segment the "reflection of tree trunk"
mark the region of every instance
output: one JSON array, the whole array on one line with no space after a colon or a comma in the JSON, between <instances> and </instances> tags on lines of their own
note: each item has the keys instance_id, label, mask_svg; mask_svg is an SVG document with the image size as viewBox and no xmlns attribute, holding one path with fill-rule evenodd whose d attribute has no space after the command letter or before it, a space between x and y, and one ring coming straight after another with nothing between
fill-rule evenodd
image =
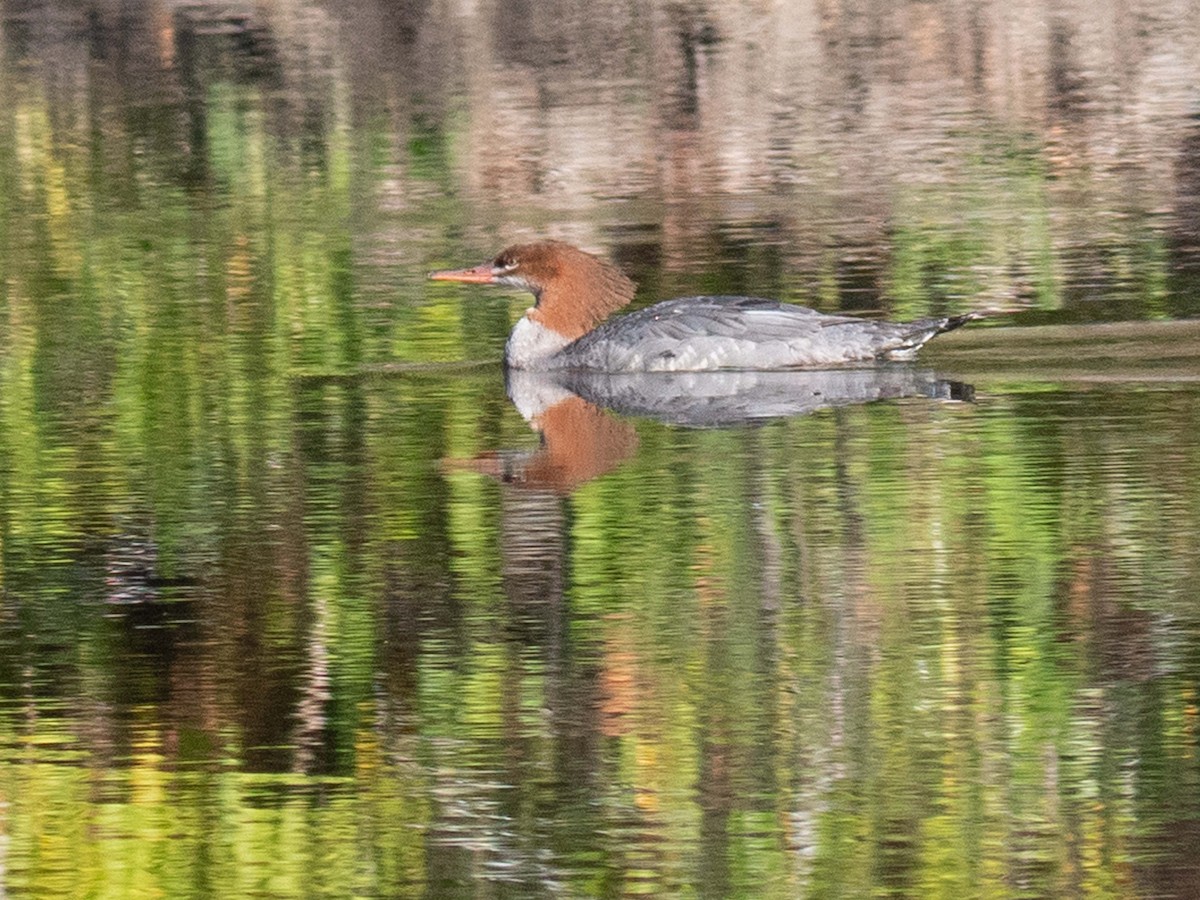
<instances>
[{"instance_id":1,"label":"reflection of tree trunk","mask_svg":"<svg viewBox=\"0 0 1200 900\"><path fill-rule=\"evenodd\" d=\"M379 622L382 644L380 651L384 676L385 718L390 723L384 732L389 735L416 733L418 719L414 708L419 686L418 665L420 652L421 622L420 591L409 585L399 564L394 561L385 565ZM382 551L390 558L398 557L401 551L394 549Z\"/></svg>"},{"instance_id":2,"label":"reflection of tree trunk","mask_svg":"<svg viewBox=\"0 0 1200 900\"><path fill-rule=\"evenodd\" d=\"M329 611L327 597L319 595L313 601L313 623L306 641L307 663L302 685L300 702L295 714L297 722L294 739L295 753L292 771L310 774L315 771L324 739L326 724L325 708L330 698L329 655L327 646Z\"/></svg>"},{"instance_id":3,"label":"reflection of tree trunk","mask_svg":"<svg viewBox=\"0 0 1200 900\"><path fill-rule=\"evenodd\" d=\"M660 36L664 52L656 56L655 81L664 86L656 112L664 135L659 145L664 148L661 165L663 194L667 201L662 226L667 261L688 259L685 248L703 245L708 235L707 217L699 207L716 192L718 175L712 164L712 149L701 126L704 119L702 105L702 76L706 61L705 50L715 39L702 11L680 6L669 10L661 27L665 33Z\"/></svg>"},{"instance_id":4,"label":"reflection of tree trunk","mask_svg":"<svg viewBox=\"0 0 1200 900\"><path fill-rule=\"evenodd\" d=\"M525 647L538 646L545 671L544 700L555 745L556 772L565 790L572 791L592 781L599 735L599 668L578 648L573 646L569 637L570 617L567 607L567 501L552 491L505 488L501 508L502 524L501 545L509 650L505 691L505 717L510 749L524 744L519 718L520 681L525 677L525 666L519 661Z\"/></svg>"},{"instance_id":5,"label":"reflection of tree trunk","mask_svg":"<svg viewBox=\"0 0 1200 900\"><path fill-rule=\"evenodd\" d=\"M367 513L369 506L365 491L368 464L365 445L366 405L361 382L355 380L348 383L343 390L340 444L334 452L345 464L344 473L339 477L336 491L328 499L328 503L338 502L341 527L338 535L328 535L327 540L340 546L345 562L343 590L352 591L361 574L360 567L368 528ZM322 752L327 746L328 717L326 708L331 698L329 640L330 598L319 588L311 592L302 622L305 662L300 673L299 702L296 711L294 771L312 774L326 761Z\"/></svg>"},{"instance_id":6,"label":"reflection of tree trunk","mask_svg":"<svg viewBox=\"0 0 1200 900\"><path fill-rule=\"evenodd\" d=\"M200 62L199 37L194 24L181 19L175 34L175 61L183 92L182 110L186 123L185 145L187 149L187 163L183 175L184 182L189 188L198 189L204 186L208 180L207 101L206 85Z\"/></svg>"},{"instance_id":7,"label":"reflection of tree trunk","mask_svg":"<svg viewBox=\"0 0 1200 900\"><path fill-rule=\"evenodd\" d=\"M504 668L501 674L501 712L505 752L507 760L506 782L514 787L504 793L511 806L504 812L515 820L520 816L521 792L517 787L531 783L524 751L532 737L522 719L522 702L527 672L525 657L528 647L540 648L549 680L561 667L560 627L555 626L563 618L565 554L565 500L550 491L505 488L501 497L501 537L502 579L506 601L504 624L506 631Z\"/></svg>"},{"instance_id":8,"label":"reflection of tree trunk","mask_svg":"<svg viewBox=\"0 0 1200 900\"><path fill-rule=\"evenodd\" d=\"M424 641L433 636L440 637L437 666L453 667L460 661L467 645L461 599L455 595L447 576L449 569L446 548L437 529L446 523L434 516L433 532L427 532L421 541L403 541L386 545L382 550L386 558L380 609L378 615L380 640L379 655L384 674L384 717L388 724L385 732L389 737L417 733L420 721L417 705L420 686L420 664Z\"/></svg>"},{"instance_id":9,"label":"reflection of tree trunk","mask_svg":"<svg viewBox=\"0 0 1200 900\"><path fill-rule=\"evenodd\" d=\"M1176 166L1177 180L1174 218L1168 240L1170 250L1169 273L1171 289L1168 293L1171 314L1192 316L1200 314L1200 113L1193 116L1181 146Z\"/></svg>"},{"instance_id":10,"label":"reflection of tree trunk","mask_svg":"<svg viewBox=\"0 0 1200 900\"><path fill-rule=\"evenodd\" d=\"M699 713L699 763L697 801L700 811L701 864L698 891L701 897L728 897L731 888L733 836L729 832L734 809L773 811L780 791L777 782L780 724L779 694L780 676L779 627L783 604L783 551L770 501L772 472L763 440L764 431L749 434L744 511L756 539L747 548L756 577L748 584L733 586L705 580L699 587L706 642L705 679L709 694ZM743 681L730 661L736 656L733 636L738 618L752 625L754 662L749 681Z\"/></svg>"},{"instance_id":11,"label":"reflection of tree trunk","mask_svg":"<svg viewBox=\"0 0 1200 900\"><path fill-rule=\"evenodd\" d=\"M372 471L372 480L362 480L375 495L377 522L363 521L362 530L386 535L371 552L382 561L380 600L376 614L378 641L377 654L382 671L382 711L389 748L399 736L416 734L421 721L418 707L422 653L428 669L456 669L468 648L464 611L467 600L459 593L452 560L455 550L450 521L450 485L430 463L440 458L447 442L447 407L439 397L428 395L419 382L398 381L389 406L404 413L391 418L383 440L403 451L382 461L377 455L371 464L364 449L364 465ZM395 528L396 516L406 527ZM481 417L481 426L490 427Z\"/></svg>"},{"instance_id":12,"label":"reflection of tree trunk","mask_svg":"<svg viewBox=\"0 0 1200 900\"><path fill-rule=\"evenodd\" d=\"M779 625L782 609L783 552L776 525L770 494L771 469L767 466L768 454L762 439L764 431L754 433L756 447L749 460L753 469L748 476L749 491L746 500L757 538L757 549L761 554L756 569L761 579L757 587L758 606L757 611L755 683L755 706L761 718L751 731L757 737L751 740L749 765L754 793L760 798L775 798L778 792L775 757L778 750L779 716L778 688L780 681Z\"/></svg>"},{"instance_id":13,"label":"reflection of tree trunk","mask_svg":"<svg viewBox=\"0 0 1200 900\"><path fill-rule=\"evenodd\" d=\"M734 763L731 751L732 740L729 712L719 697L703 709L700 715L698 790L697 804L700 810L700 884L698 888L701 897L722 898L730 895L730 850L729 819L733 804L732 768ZM705 605L709 641L706 682L710 685L727 687L730 683L726 654L728 611L726 599L722 598L709 598Z\"/></svg>"},{"instance_id":14,"label":"reflection of tree trunk","mask_svg":"<svg viewBox=\"0 0 1200 900\"><path fill-rule=\"evenodd\" d=\"M545 672L543 703L546 709L555 750L556 774L566 795L577 794L594 781L600 729L599 671L595 653L574 644L570 636L570 613L567 605L569 512L567 501L554 491L506 488L503 493L501 546L512 683L505 690L510 747L522 746L525 738L516 719L521 680L527 668L517 660L526 646L538 647Z\"/></svg>"},{"instance_id":15,"label":"reflection of tree trunk","mask_svg":"<svg viewBox=\"0 0 1200 900\"><path fill-rule=\"evenodd\" d=\"M566 524L565 501L552 491L506 488L501 493L501 547L503 583L515 627L523 622L545 624L551 619L550 610L561 607L565 582L565 534Z\"/></svg>"},{"instance_id":16,"label":"reflection of tree trunk","mask_svg":"<svg viewBox=\"0 0 1200 900\"><path fill-rule=\"evenodd\" d=\"M848 462L855 449L850 420L841 410L834 412L836 424L834 446L837 498L844 530L841 541L843 565L841 575L843 590L835 600L832 611L835 623L835 641L831 690L831 744L839 748L850 738L846 733L848 725L860 721L855 717L866 710L847 709L847 704L854 701L846 695L847 685L866 685L871 680L866 676L876 635L876 613L867 579L867 555L864 518L858 496L858 488L849 472Z\"/></svg>"}]
</instances>

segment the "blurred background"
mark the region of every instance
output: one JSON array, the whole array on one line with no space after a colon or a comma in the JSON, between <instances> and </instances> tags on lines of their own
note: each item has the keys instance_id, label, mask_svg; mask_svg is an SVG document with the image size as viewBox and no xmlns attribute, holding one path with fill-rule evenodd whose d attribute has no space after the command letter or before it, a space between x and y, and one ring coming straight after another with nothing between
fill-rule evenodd
<instances>
[{"instance_id":1,"label":"blurred background","mask_svg":"<svg viewBox=\"0 0 1200 900\"><path fill-rule=\"evenodd\" d=\"M343 3L0 0L0 894L16 897L632 896L1193 897L1200 895L1200 389L1200 6L1190 0L732 0L347 0ZM1001 308L998 320L937 339L921 364L975 387L974 403L899 399L729 430L690 430L588 408L567 423L572 452L533 431L509 403L499 361L508 327L530 298L425 281L427 269L478 264L509 243L556 236L612 258L642 285L636 305L687 293L752 293L860 315L908 317Z\"/></svg>"}]
</instances>

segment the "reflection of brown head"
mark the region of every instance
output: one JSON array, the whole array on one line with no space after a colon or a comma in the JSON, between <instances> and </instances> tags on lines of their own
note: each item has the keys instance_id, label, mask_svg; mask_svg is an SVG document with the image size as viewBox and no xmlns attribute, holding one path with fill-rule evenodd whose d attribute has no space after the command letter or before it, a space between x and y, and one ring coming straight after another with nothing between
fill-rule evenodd
<instances>
[{"instance_id":1,"label":"reflection of brown head","mask_svg":"<svg viewBox=\"0 0 1200 900\"><path fill-rule=\"evenodd\" d=\"M576 396L570 396L539 414L531 423L542 435L542 445L537 451L526 454L485 453L468 460L448 459L443 462L444 469L450 471L473 470L523 489L549 491L559 494L569 494L583 484L613 469L631 455L637 447L637 436L632 424L616 418Z\"/></svg>"},{"instance_id":2,"label":"reflection of brown head","mask_svg":"<svg viewBox=\"0 0 1200 900\"><path fill-rule=\"evenodd\" d=\"M537 305L529 317L572 341L588 332L613 312L628 304L634 296L636 285L612 264L563 242L555 241L540 241L508 247L490 261L469 269L433 272L428 276L434 280L507 285L530 291L537 297Z\"/></svg>"}]
</instances>

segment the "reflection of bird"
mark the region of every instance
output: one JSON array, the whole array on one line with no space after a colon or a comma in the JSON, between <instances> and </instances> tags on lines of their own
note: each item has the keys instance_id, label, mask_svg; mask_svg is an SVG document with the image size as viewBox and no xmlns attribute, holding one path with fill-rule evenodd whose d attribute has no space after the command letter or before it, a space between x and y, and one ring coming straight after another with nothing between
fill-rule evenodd
<instances>
[{"instance_id":1,"label":"reflection of bird","mask_svg":"<svg viewBox=\"0 0 1200 900\"><path fill-rule=\"evenodd\" d=\"M674 372L728 369L757 370L830 367L889 359L909 359L931 338L975 318L977 314L923 319L907 323L890 323L824 314L806 308L753 297L690 297L666 301L606 322L604 318L633 300L635 284L609 263L565 243L545 241L510 247L488 262L474 268L430 273L433 280L507 285L533 292L537 302L513 328L506 346L506 362L513 368L547 370L584 370L610 372Z\"/></svg>"},{"instance_id":2,"label":"reflection of bird","mask_svg":"<svg viewBox=\"0 0 1200 900\"><path fill-rule=\"evenodd\" d=\"M568 494L581 485L611 469L633 454L637 446L637 435L632 425L607 414L601 409L556 385L548 385L545 393L528 400L526 408L518 407L532 427L541 434L541 446L535 451L504 451L484 453L469 460L448 459L443 462L444 469L476 471L528 491L546 491L556 494Z\"/></svg>"},{"instance_id":3,"label":"reflection of bird","mask_svg":"<svg viewBox=\"0 0 1200 900\"><path fill-rule=\"evenodd\" d=\"M509 372L509 396L522 412L549 393L549 385L615 412L690 427L717 427L809 414L822 409L902 398L967 401L974 399L971 386L938 378L935 374L902 365L886 364L834 370L797 370L646 373L550 372Z\"/></svg>"},{"instance_id":4,"label":"reflection of bird","mask_svg":"<svg viewBox=\"0 0 1200 900\"><path fill-rule=\"evenodd\" d=\"M539 448L529 451L490 451L469 459L444 459L445 471L476 471L523 490L563 495L616 467L636 451L638 440L633 424L611 415L608 411L692 427L718 427L807 414L823 409L905 397L921 397L937 400L971 400L971 386L939 379L931 373L894 365L829 371L756 371L669 373L537 372L510 370L507 375L508 394L517 409L542 438Z\"/></svg>"}]
</instances>

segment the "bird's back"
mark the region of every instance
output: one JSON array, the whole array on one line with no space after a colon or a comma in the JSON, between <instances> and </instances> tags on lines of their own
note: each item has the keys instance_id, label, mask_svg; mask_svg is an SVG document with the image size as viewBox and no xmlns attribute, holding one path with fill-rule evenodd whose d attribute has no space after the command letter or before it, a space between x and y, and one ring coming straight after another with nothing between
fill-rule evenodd
<instances>
[{"instance_id":1,"label":"bird's back","mask_svg":"<svg viewBox=\"0 0 1200 900\"><path fill-rule=\"evenodd\" d=\"M669 300L608 321L559 351L551 361L551 367L603 371L696 371L718 369L761 369L816 368L909 357L929 338L964 322L966 317L929 319L897 324L820 313L807 308L756 297L704 296Z\"/></svg>"}]
</instances>

